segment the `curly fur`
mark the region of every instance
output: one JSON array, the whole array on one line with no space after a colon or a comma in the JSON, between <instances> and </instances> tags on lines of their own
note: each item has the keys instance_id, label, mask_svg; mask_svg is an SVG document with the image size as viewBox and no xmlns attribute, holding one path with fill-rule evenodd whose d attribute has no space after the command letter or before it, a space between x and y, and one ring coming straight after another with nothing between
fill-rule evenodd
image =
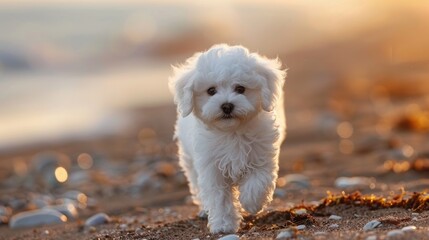
<instances>
[{"instance_id":1,"label":"curly fur","mask_svg":"<svg viewBox=\"0 0 429 240\"><path fill-rule=\"evenodd\" d=\"M179 114L176 126L175 136L178 140L179 148L179 162L186 175L194 202L208 213L208 226L212 233L237 232L241 219L240 208L252 214L256 214L271 201L277 178L280 145L284 139L286 128L283 104L283 87L286 74L277 58L272 60L250 52L245 47L222 44L214 46L205 52L197 53L187 60L185 64L174 68L174 74L169 81L170 88L173 93ZM235 105L231 115L226 119L221 107L225 102ZM233 90L239 85L245 87L245 91L242 95ZM212 87L216 88L217 93L210 97L206 90Z\"/></svg>"}]
</instances>

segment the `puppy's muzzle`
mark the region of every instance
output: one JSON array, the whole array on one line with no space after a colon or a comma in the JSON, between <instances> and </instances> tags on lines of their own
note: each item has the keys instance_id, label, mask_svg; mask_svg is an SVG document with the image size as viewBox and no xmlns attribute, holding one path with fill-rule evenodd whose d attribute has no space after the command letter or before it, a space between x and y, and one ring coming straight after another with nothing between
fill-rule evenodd
<instances>
[{"instance_id":1,"label":"puppy's muzzle","mask_svg":"<svg viewBox=\"0 0 429 240\"><path fill-rule=\"evenodd\" d=\"M223 113L227 114L231 114L232 110L233 112L234 106L232 103L225 103L221 105L221 110L222 108Z\"/></svg>"}]
</instances>

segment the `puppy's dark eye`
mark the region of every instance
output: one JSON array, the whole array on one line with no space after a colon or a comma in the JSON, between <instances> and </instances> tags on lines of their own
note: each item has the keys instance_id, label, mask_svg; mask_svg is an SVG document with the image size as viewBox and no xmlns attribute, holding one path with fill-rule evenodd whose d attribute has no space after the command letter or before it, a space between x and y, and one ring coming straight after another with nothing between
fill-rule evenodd
<instances>
[{"instance_id":1,"label":"puppy's dark eye","mask_svg":"<svg viewBox=\"0 0 429 240\"><path fill-rule=\"evenodd\" d=\"M243 94L245 91L245 87L244 87L240 85L239 85L235 87L235 92L239 94Z\"/></svg>"},{"instance_id":2,"label":"puppy's dark eye","mask_svg":"<svg viewBox=\"0 0 429 240\"><path fill-rule=\"evenodd\" d=\"M215 87L210 87L207 91L207 93L211 96L215 95L217 92Z\"/></svg>"}]
</instances>

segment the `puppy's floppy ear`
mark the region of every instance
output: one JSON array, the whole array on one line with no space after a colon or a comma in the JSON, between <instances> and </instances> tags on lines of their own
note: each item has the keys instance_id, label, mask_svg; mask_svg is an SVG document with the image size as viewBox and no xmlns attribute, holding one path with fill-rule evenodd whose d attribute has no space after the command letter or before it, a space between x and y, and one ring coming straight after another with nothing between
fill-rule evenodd
<instances>
[{"instance_id":1,"label":"puppy's floppy ear","mask_svg":"<svg viewBox=\"0 0 429 240\"><path fill-rule=\"evenodd\" d=\"M262 103L262 109L269 112L273 110L278 100L282 93L286 75L286 70L281 70L281 63L278 58L274 59L268 59L257 54L252 54L255 58L257 62L256 71L258 75L262 78L262 87L261 91Z\"/></svg>"},{"instance_id":2,"label":"puppy's floppy ear","mask_svg":"<svg viewBox=\"0 0 429 240\"><path fill-rule=\"evenodd\" d=\"M193 83L195 76L195 60L198 56L194 56L187 60L186 64L177 67L173 66L174 75L169 78L169 87L174 96L174 102L176 103L179 113L184 117L188 116L192 112L193 108Z\"/></svg>"}]
</instances>

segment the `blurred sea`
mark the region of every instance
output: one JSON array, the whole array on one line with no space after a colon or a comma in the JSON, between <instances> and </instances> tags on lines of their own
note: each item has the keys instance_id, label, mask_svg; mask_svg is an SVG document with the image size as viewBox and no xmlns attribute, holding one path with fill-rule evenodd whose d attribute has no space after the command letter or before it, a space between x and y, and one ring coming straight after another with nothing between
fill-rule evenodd
<instances>
[{"instance_id":1,"label":"blurred sea","mask_svg":"<svg viewBox=\"0 0 429 240\"><path fill-rule=\"evenodd\" d=\"M197 3L168 1L140 3L106 4L96 1L85 4L63 1L56 3L38 5L30 1L14 4L0 4L0 150L39 143L83 138L122 131L131 121L127 112L135 108L172 104L172 99L167 87L167 80L170 73L170 65L180 63L194 52L204 50L214 43L225 42L232 44L241 44L272 57L282 54L315 48L321 45L352 38L370 30L382 28L405 5L400 2L383 5L370 1L339 1L289 1L285 3L278 1L260 3L256 1L202 1ZM419 4L410 4L412 10L419 9Z\"/></svg>"}]
</instances>

